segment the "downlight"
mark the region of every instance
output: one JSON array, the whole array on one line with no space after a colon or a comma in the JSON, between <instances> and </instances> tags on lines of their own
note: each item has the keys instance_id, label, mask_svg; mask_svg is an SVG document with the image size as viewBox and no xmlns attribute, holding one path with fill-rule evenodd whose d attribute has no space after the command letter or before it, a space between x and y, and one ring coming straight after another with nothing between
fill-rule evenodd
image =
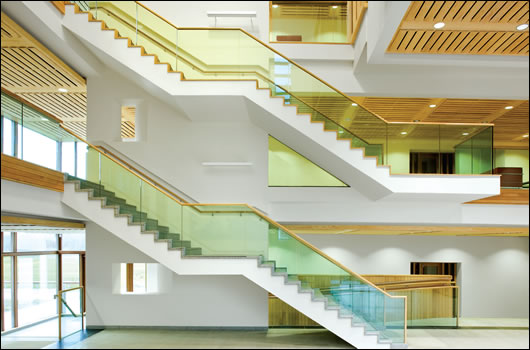
<instances>
[{"instance_id":1,"label":"downlight","mask_svg":"<svg viewBox=\"0 0 530 350\"><path fill-rule=\"evenodd\" d=\"M521 31L527 29L529 26L529 24L525 24L527 23L523 24L522 24L516 27L517 30Z\"/></svg>"},{"instance_id":2,"label":"downlight","mask_svg":"<svg viewBox=\"0 0 530 350\"><path fill-rule=\"evenodd\" d=\"M435 24L434 23L434 28L436 29L440 29L444 27L445 25L445 23L443 22L439 22Z\"/></svg>"}]
</instances>

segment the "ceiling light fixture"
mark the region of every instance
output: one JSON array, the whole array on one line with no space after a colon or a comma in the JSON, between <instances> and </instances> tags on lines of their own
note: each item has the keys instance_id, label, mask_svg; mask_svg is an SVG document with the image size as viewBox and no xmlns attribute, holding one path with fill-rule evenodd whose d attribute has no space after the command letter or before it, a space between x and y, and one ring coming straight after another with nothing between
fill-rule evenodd
<instances>
[{"instance_id":1,"label":"ceiling light fixture","mask_svg":"<svg viewBox=\"0 0 530 350\"><path fill-rule=\"evenodd\" d=\"M527 23L519 25L515 28L520 31L527 29L529 26L529 24L525 24Z\"/></svg>"},{"instance_id":2,"label":"ceiling light fixture","mask_svg":"<svg viewBox=\"0 0 530 350\"><path fill-rule=\"evenodd\" d=\"M462 133L463 136L466 136L470 134L467 132Z\"/></svg>"},{"instance_id":3,"label":"ceiling light fixture","mask_svg":"<svg viewBox=\"0 0 530 350\"><path fill-rule=\"evenodd\" d=\"M445 25L445 23L443 22L439 22L435 24L434 23L434 28L436 29L440 29L444 27Z\"/></svg>"},{"instance_id":4,"label":"ceiling light fixture","mask_svg":"<svg viewBox=\"0 0 530 350\"><path fill-rule=\"evenodd\" d=\"M353 105L354 107L359 105L356 103L352 103L352 107Z\"/></svg>"},{"instance_id":5,"label":"ceiling light fixture","mask_svg":"<svg viewBox=\"0 0 530 350\"><path fill-rule=\"evenodd\" d=\"M521 137L525 138L528 138L529 136L529 134L524 135Z\"/></svg>"},{"instance_id":6,"label":"ceiling light fixture","mask_svg":"<svg viewBox=\"0 0 530 350\"><path fill-rule=\"evenodd\" d=\"M277 4L273 4L272 6L273 8L277 8L280 6Z\"/></svg>"},{"instance_id":7,"label":"ceiling light fixture","mask_svg":"<svg viewBox=\"0 0 530 350\"><path fill-rule=\"evenodd\" d=\"M58 88L58 91L64 93L68 92L68 90L64 88Z\"/></svg>"},{"instance_id":8,"label":"ceiling light fixture","mask_svg":"<svg viewBox=\"0 0 530 350\"><path fill-rule=\"evenodd\" d=\"M338 7L338 5L333 5L332 7L333 9L337 9Z\"/></svg>"},{"instance_id":9,"label":"ceiling light fixture","mask_svg":"<svg viewBox=\"0 0 530 350\"><path fill-rule=\"evenodd\" d=\"M505 108L506 110L513 109L513 106L506 106Z\"/></svg>"},{"instance_id":10,"label":"ceiling light fixture","mask_svg":"<svg viewBox=\"0 0 530 350\"><path fill-rule=\"evenodd\" d=\"M404 131L405 132L401 132L402 135L406 135L408 133Z\"/></svg>"},{"instance_id":11,"label":"ceiling light fixture","mask_svg":"<svg viewBox=\"0 0 530 350\"><path fill-rule=\"evenodd\" d=\"M438 105L434 104L429 105L430 108L434 108Z\"/></svg>"}]
</instances>

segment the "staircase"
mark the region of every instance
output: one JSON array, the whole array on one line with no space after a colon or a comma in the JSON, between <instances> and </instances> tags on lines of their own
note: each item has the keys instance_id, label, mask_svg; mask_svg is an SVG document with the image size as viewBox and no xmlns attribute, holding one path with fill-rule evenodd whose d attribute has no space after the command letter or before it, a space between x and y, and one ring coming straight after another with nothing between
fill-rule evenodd
<instances>
[{"instance_id":1,"label":"staircase","mask_svg":"<svg viewBox=\"0 0 530 350\"><path fill-rule=\"evenodd\" d=\"M125 75L131 75L151 92L183 112L192 120L199 120L205 116L204 109L196 107L207 105L212 109L222 108L223 100L238 96L244 96L249 117L253 122L284 143L302 154L369 198L376 200L386 198L444 200L451 198L464 202L499 194L499 177L479 175L392 175L389 166L381 165L384 148L378 138L370 137L374 130L386 129L385 121L363 109L354 113L355 135L328 116L330 112L320 111L320 105L311 101L333 98L333 103L348 113L353 106L350 98L335 90L299 66L291 65L291 69L304 76L310 89L317 90L316 96L302 97L275 83L266 63L244 62L223 66L224 72L217 65L207 65L208 52L200 52L208 45L215 46L219 49L216 38L223 42L228 41L221 35L229 35L242 44L241 51L256 50L264 55L263 61L287 61L280 55L268 50L264 44L237 30L200 28L196 30L188 28L178 29L179 47L171 47L171 41L164 37L164 32L155 38L163 45L156 48L147 35L149 23L160 19L143 7L142 19L148 15L152 16L135 39L131 27L134 17L132 10L121 4L135 2L117 2L123 9L112 9L116 13L99 6L96 20L92 12L83 12L71 5L66 7L66 11L62 24L82 41L98 57L109 66ZM218 50L209 56L219 56L222 52ZM205 45L199 47L195 44L203 40ZM177 50L178 54L170 56L171 50ZM151 30L153 36L159 34Z\"/></svg>"},{"instance_id":2,"label":"staircase","mask_svg":"<svg viewBox=\"0 0 530 350\"><path fill-rule=\"evenodd\" d=\"M62 202L121 239L156 260L178 274L187 275L242 275L314 320L357 348L385 348L406 347L405 298L392 296L343 267L321 252L249 206L232 204L218 205L179 203L144 179L137 176L94 148L90 147L87 165L87 173L90 180L82 179L65 174L65 185ZM334 276L328 285L315 288L310 281L301 281L298 275L321 274ZM138 196L131 194L131 185L140 189Z\"/></svg>"}]
</instances>

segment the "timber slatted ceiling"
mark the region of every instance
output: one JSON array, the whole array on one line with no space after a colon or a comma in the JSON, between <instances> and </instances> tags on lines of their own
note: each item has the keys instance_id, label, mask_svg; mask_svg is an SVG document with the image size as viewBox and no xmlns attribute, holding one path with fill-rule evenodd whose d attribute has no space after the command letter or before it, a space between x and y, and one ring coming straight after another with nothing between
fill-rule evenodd
<instances>
[{"instance_id":1,"label":"timber slatted ceiling","mask_svg":"<svg viewBox=\"0 0 530 350\"><path fill-rule=\"evenodd\" d=\"M64 184L63 173L40 166L35 164L2 154L1 159L2 164L1 169L1 178L12 181L62 192L64 191Z\"/></svg>"},{"instance_id":2,"label":"timber slatted ceiling","mask_svg":"<svg viewBox=\"0 0 530 350\"><path fill-rule=\"evenodd\" d=\"M400 25L386 51L392 53L453 54L506 55L529 56L529 34L528 29L520 31L515 28L519 25L529 23L529 5L527 1L412 1ZM440 29L434 29L434 24L442 21L446 25Z\"/></svg>"},{"instance_id":3,"label":"timber slatted ceiling","mask_svg":"<svg viewBox=\"0 0 530 350\"><path fill-rule=\"evenodd\" d=\"M63 122L65 127L71 130L81 137L86 139L87 96L85 79L68 66L22 28L2 12L1 17L1 86L11 92L54 116ZM122 137L135 137L130 132L131 127L130 123L122 128ZM58 92L59 88L65 89L69 92Z\"/></svg>"},{"instance_id":4,"label":"timber slatted ceiling","mask_svg":"<svg viewBox=\"0 0 530 350\"><path fill-rule=\"evenodd\" d=\"M494 124L494 148L507 148L528 149L528 139L522 136L529 134L529 109L527 100L493 100L471 99L409 98L379 97L358 97L354 99L389 122L412 122L416 120L422 122L449 123L480 123L485 122ZM513 106L512 110L504 108L508 106ZM470 132L468 129L461 132ZM432 108L428 106L436 105Z\"/></svg>"}]
</instances>

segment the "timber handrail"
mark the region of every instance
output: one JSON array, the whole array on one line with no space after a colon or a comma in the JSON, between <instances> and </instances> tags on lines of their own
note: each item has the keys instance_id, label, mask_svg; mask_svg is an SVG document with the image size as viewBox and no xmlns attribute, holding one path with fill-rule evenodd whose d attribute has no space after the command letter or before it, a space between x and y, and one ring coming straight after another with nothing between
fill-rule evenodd
<instances>
[{"instance_id":1,"label":"timber handrail","mask_svg":"<svg viewBox=\"0 0 530 350\"><path fill-rule=\"evenodd\" d=\"M391 298L404 298L400 296L393 296L360 275L352 271L348 268L329 256L282 225L276 222L258 210L248 204L244 203L188 203L182 202L174 196L161 188L156 184L139 174L134 172L121 161L119 161L113 157L107 157L125 169L132 174L140 178L182 206L198 207L207 206L237 206L247 208L250 210L243 212L252 212L273 225L281 229L293 238L313 251L342 269L346 272L362 281L366 284L370 285L385 295ZM59 126L69 133L85 143L98 152L107 156L102 150L79 137L61 124Z\"/></svg>"}]
</instances>

